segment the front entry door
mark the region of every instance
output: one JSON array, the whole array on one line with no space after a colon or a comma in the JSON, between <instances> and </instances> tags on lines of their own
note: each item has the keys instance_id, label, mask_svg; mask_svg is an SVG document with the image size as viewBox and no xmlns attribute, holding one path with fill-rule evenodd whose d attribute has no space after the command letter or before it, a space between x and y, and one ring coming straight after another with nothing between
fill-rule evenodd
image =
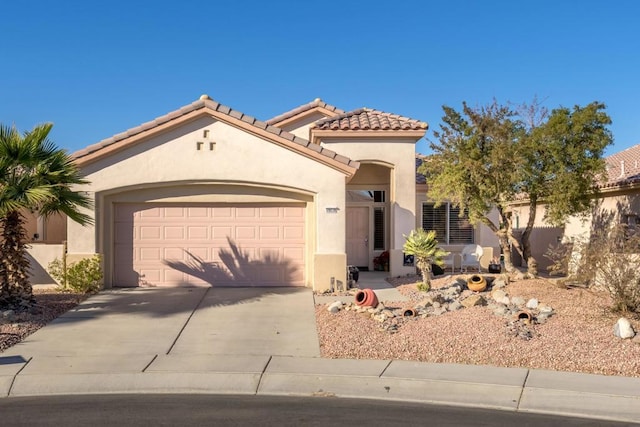
<instances>
[{"instance_id":1,"label":"front entry door","mask_svg":"<svg viewBox=\"0 0 640 427\"><path fill-rule=\"evenodd\" d=\"M354 265L360 267L368 267L369 263L369 207L346 207L346 241L347 261L348 265Z\"/></svg>"}]
</instances>

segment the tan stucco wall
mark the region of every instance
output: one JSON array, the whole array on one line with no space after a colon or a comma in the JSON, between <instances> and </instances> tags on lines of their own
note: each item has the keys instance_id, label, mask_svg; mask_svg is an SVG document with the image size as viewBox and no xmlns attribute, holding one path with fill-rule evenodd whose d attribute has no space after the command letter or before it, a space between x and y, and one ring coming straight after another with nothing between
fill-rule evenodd
<instances>
[{"instance_id":1,"label":"tan stucco wall","mask_svg":"<svg viewBox=\"0 0 640 427\"><path fill-rule=\"evenodd\" d=\"M390 275L395 276L411 274L416 270L412 267L403 267L401 254L404 243L403 234L408 234L415 226L415 140L407 139L370 140L364 139L342 138L344 139L323 139L322 145L354 160L364 163L373 163L378 162L390 170L389 198L390 214L389 212Z\"/></svg>"},{"instance_id":2,"label":"tan stucco wall","mask_svg":"<svg viewBox=\"0 0 640 427\"><path fill-rule=\"evenodd\" d=\"M110 212L114 202L144 199L156 201L200 201L207 202L248 200L233 194L251 195L251 201L305 201L307 205L308 225L307 281L310 286L314 269L313 254L344 254L345 204L345 175L339 171L210 117L202 117L191 122L142 142L137 145L85 166L83 170L91 184L81 188L96 198L96 226L84 227L68 222L69 252L75 254L104 253L107 271L111 238L109 234ZM346 264L332 267L331 274L337 277L344 274ZM327 213L327 207L338 208L337 213ZM109 285L109 272L105 271L105 285ZM209 130L209 139L202 137L205 129ZM214 150L209 149L211 142L215 142ZM204 142L198 151L197 142Z\"/></svg>"},{"instance_id":3,"label":"tan stucco wall","mask_svg":"<svg viewBox=\"0 0 640 427\"><path fill-rule=\"evenodd\" d=\"M289 123L285 125L281 126L282 129L304 139L309 139L309 130L312 124L319 120L326 118L327 116L319 112L315 112L299 119L297 121Z\"/></svg>"},{"instance_id":4,"label":"tan stucco wall","mask_svg":"<svg viewBox=\"0 0 640 427\"><path fill-rule=\"evenodd\" d=\"M62 259L63 253L63 244L55 244L33 243L27 249L30 265L29 275L32 285L56 285L57 283L48 273L47 269L49 264L56 259Z\"/></svg>"}]
</instances>

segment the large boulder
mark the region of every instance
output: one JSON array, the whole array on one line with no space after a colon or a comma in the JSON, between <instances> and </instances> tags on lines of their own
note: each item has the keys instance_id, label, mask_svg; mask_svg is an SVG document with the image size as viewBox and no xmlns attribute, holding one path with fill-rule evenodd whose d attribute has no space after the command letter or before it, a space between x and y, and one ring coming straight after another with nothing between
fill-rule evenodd
<instances>
[{"instance_id":1,"label":"large boulder","mask_svg":"<svg viewBox=\"0 0 640 427\"><path fill-rule=\"evenodd\" d=\"M635 337L635 332L629 320L625 318L620 318L616 323L614 327L614 335L619 338L626 339Z\"/></svg>"}]
</instances>

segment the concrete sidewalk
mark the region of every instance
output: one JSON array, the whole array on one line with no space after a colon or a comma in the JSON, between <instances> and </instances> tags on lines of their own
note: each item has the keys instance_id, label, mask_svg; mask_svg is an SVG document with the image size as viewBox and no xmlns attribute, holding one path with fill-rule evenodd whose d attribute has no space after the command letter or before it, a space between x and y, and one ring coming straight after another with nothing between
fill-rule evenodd
<instances>
[{"instance_id":1,"label":"concrete sidewalk","mask_svg":"<svg viewBox=\"0 0 640 427\"><path fill-rule=\"evenodd\" d=\"M313 294L308 289L284 288L215 289L211 288L176 288L172 289L140 289L107 291L93 297L0 355L0 397L63 394L146 393L195 393L326 396L397 400L565 415L640 423L640 378L615 377L515 368L424 363L386 360L338 360L321 358L315 325ZM398 292L382 282L369 282L365 280L358 285L378 285L389 293ZM385 299L396 300L394 293Z\"/></svg>"},{"instance_id":2,"label":"concrete sidewalk","mask_svg":"<svg viewBox=\"0 0 640 427\"><path fill-rule=\"evenodd\" d=\"M76 357L72 356L52 357L42 356L27 360L18 357L0 356L0 395L7 396L126 393L189 393L326 396L405 401L573 416L640 423L640 378L611 377L539 370L381 360L340 360L311 357L217 355L199 354L187 355L139 354L121 360L110 355Z\"/></svg>"}]
</instances>

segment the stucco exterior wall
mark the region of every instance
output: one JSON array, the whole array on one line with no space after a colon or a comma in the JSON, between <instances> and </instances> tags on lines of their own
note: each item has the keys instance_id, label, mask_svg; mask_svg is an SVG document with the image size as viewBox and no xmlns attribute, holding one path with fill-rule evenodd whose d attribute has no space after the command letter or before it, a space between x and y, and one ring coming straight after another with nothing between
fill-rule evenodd
<instances>
[{"instance_id":1,"label":"stucco exterior wall","mask_svg":"<svg viewBox=\"0 0 640 427\"><path fill-rule=\"evenodd\" d=\"M342 172L210 117L202 117L83 167L83 172L91 183L80 189L94 196L96 207L95 226L83 227L69 221L69 252L75 254L90 254L110 251L109 223L113 203L123 201L200 201L204 202L277 201L303 201L307 202L308 227L307 246L309 247L307 281L313 277L313 254L319 254L343 256L345 252L344 238L345 220L345 176ZM335 266L330 273L341 280L346 281L345 265ZM204 136L204 130L208 130L208 138ZM326 208L338 208L330 212ZM105 265L109 256L105 253Z\"/></svg>"},{"instance_id":2,"label":"stucco exterior wall","mask_svg":"<svg viewBox=\"0 0 640 427\"><path fill-rule=\"evenodd\" d=\"M300 118L299 120L280 126L282 129L297 136L309 140L309 130L312 124L319 120L326 118L327 116L319 112L316 112Z\"/></svg>"},{"instance_id":3,"label":"stucco exterior wall","mask_svg":"<svg viewBox=\"0 0 640 427\"><path fill-rule=\"evenodd\" d=\"M379 163L391 169L390 176L389 200L390 204L390 234L389 238L390 248L390 275L394 276L410 274L415 271L414 267L403 266L402 248L404 244L403 234L408 234L414 228L415 220L415 140L409 139L379 139L374 140L345 138L337 139L323 139L321 145L354 160L364 163Z\"/></svg>"},{"instance_id":4,"label":"stucco exterior wall","mask_svg":"<svg viewBox=\"0 0 640 427\"><path fill-rule=\"evenodd\" d=\"M49 274L47 270L49 264L56 259L62 259L63 255L63 244L53 244L35 243L30 245L27 249L28 258L30 263L29 276L32 285L39 285L54 286L58 283Z\"/></svg>"}]
</instances>

